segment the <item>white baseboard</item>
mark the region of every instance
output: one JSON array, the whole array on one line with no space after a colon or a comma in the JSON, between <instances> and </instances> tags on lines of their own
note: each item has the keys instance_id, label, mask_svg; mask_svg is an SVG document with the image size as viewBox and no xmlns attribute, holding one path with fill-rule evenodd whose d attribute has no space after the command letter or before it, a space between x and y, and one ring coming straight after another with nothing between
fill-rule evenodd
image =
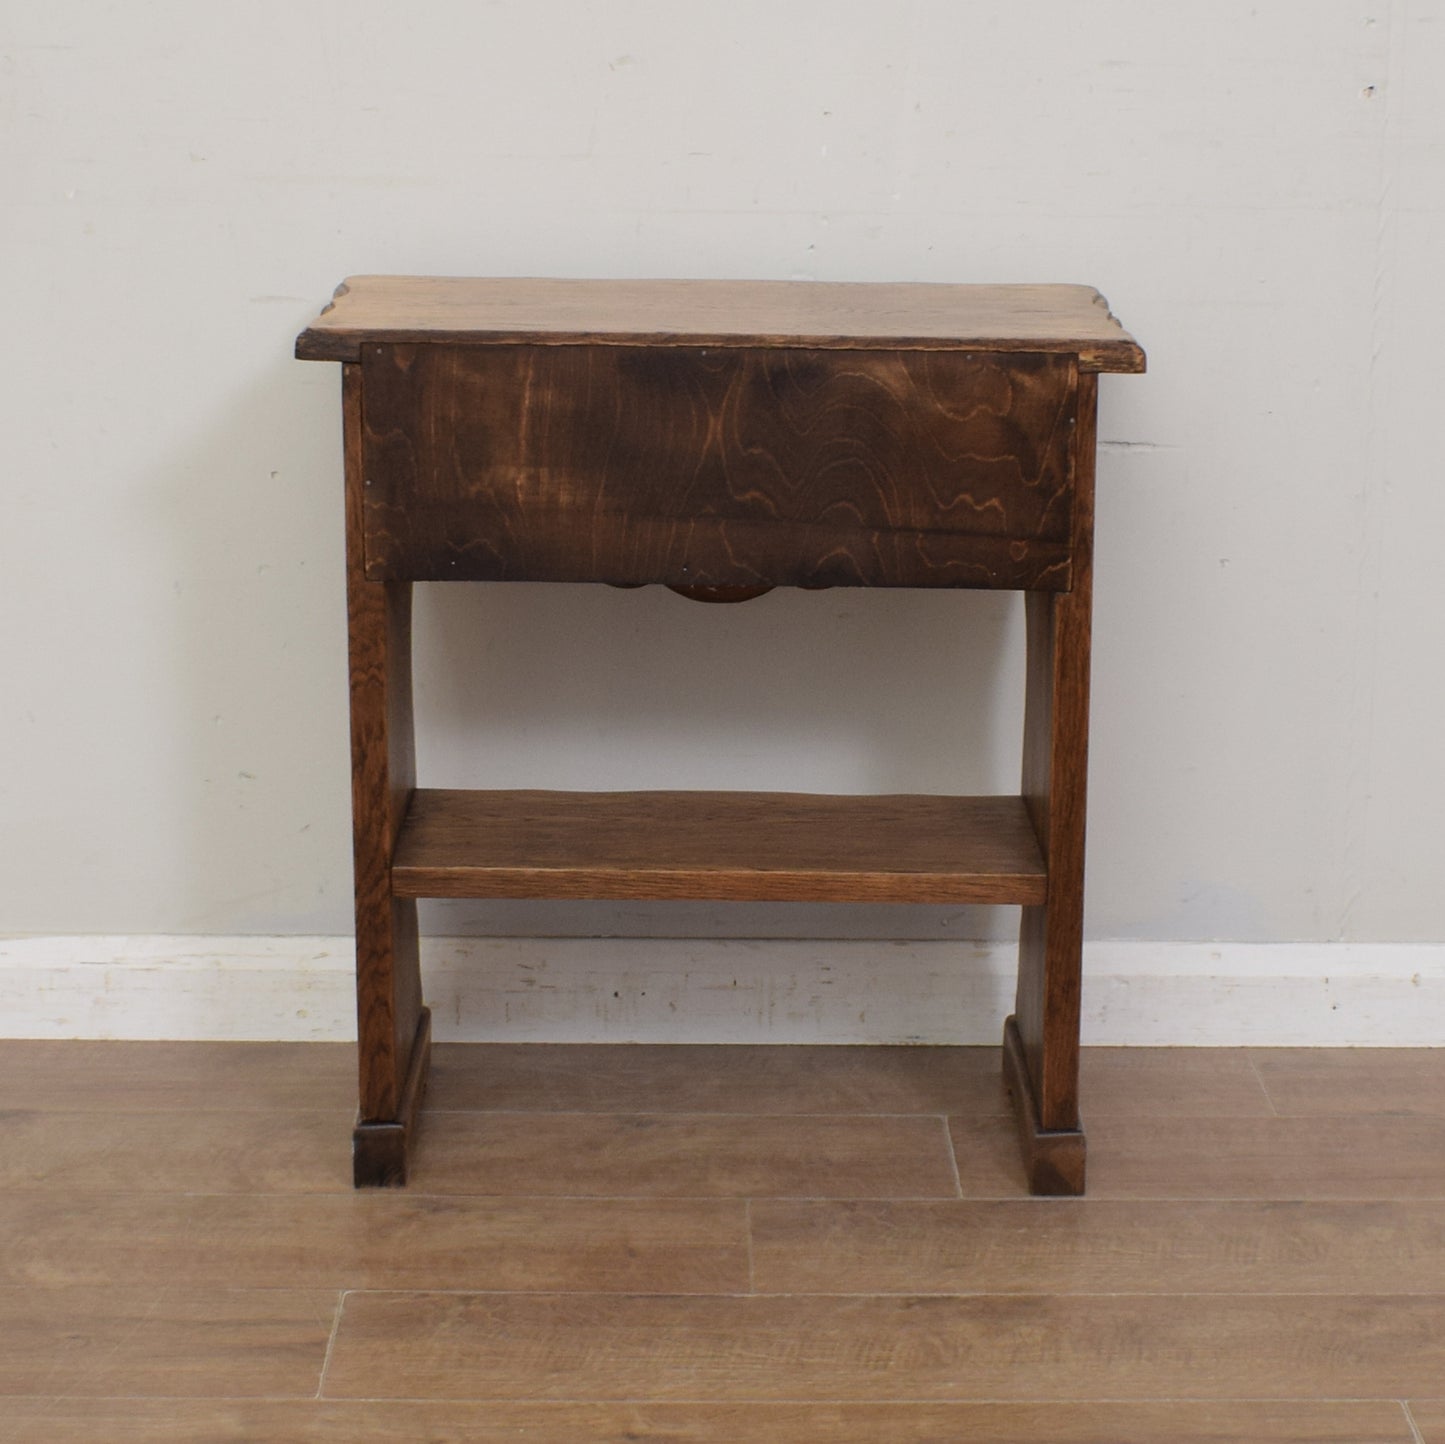
<instances>
[{"instance_id":1,"label":"white baseboard","mask_svg":"<svg viewBox=\"0 0 1445 1444\"><path fill-rule=\"evenodd\" d=\"M1016 955L1012 945L941 942L432 938L423 944L425 987L438 1040L612 1042L996 1043L1011 1005ZM1085 948L1084 1041L1105 1045L1445 1046L1445 944L1228 944L1099 942ZM0 940L0 1035L11 1037L342 1040L354 1037L351 942L346 937L54 936Z\"/></svg>"}]
</instances>

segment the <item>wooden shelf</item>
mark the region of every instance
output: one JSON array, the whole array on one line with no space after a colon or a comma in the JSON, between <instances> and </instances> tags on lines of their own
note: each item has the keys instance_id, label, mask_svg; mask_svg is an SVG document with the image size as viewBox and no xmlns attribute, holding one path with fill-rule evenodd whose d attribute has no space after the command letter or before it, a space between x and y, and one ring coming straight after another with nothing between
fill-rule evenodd
<instances>
[{"instance_id":1,"label":"wooden shelf","mask_svg":"<svg viewBox=\"0 0 1445 1444\"><path fill-rule=\"evenodd\" d=\"M397 897L669 899L905 902L963 904L1042 904L1046 895L1046 867L1021 797L952 797L928 795L853 796L744 792L654 792L466 791L421 789L415 793L395 849L390 882Z\"/></svg>"}]
</instances>

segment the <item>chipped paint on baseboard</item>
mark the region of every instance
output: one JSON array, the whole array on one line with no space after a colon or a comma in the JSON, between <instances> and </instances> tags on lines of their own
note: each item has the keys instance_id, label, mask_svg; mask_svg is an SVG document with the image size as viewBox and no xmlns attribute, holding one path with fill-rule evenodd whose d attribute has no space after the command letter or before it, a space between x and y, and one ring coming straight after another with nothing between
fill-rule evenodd
<instances>
[{"instance_id":1,"label":"chipped paint on baseboard","mask_svg":"<svg viewBox=\"0 0 1445 1444\"><path fill-rule=\"evenodd\" d=\"M438 1040L611 1042L892 1043L996 1043L1012 1001L1015 955L1011 945L928 942L757 940L428 938L423 947L425 984ZM1092 1044L1146 1046L1445 1046L1445 945L1098 943L1086 947L1083 1036ZM96 937L0 939L0 1032L11 1037L343 1040L354 1037L351 940L344 937Z\"/></svg>"}]
</instances>

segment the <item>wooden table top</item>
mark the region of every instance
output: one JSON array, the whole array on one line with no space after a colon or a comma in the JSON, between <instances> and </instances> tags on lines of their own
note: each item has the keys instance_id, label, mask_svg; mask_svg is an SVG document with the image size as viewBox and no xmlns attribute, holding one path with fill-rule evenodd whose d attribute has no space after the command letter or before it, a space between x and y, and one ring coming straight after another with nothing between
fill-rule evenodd
<instances>
[{"instance_id":1,"label":"wooden table top","mask_svg":"<svg viewBox=\"0 0 1445 1444\"><path fill-rule=\"evenodd\" d=\"M1135 373L1145 370L1144 352L1112 315L1104 298L1089 286L1057 284L1000 285L712 280L607 280L358 276L341 283L330 306L297 338L296 355L303 359L356 361L364 343L659 345L1050 352L1078 355L1080 370Z\"/></svg>"}]
</instances>

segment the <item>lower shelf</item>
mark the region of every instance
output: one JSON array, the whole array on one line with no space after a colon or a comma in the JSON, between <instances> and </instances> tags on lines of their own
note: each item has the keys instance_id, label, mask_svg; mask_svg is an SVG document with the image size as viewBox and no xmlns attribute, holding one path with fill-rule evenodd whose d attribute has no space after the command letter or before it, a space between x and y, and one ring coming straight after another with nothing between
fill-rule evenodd
<instances>
[{"instance_id":1,"label":"lower shelf","mask_svg":"<svg viewBox=\"0 0 1445 1444\"><path fill-rule=\"evenodd\" d=\"M901 902L963 904L1041 904L1046 896L1046 867L1021 797L954 797L927 795L857 796L738 792L648 792L468 791L420 789L415 793L394 854L391 889L399 897L653 899Z\"/></svg>"}]
</instances>

